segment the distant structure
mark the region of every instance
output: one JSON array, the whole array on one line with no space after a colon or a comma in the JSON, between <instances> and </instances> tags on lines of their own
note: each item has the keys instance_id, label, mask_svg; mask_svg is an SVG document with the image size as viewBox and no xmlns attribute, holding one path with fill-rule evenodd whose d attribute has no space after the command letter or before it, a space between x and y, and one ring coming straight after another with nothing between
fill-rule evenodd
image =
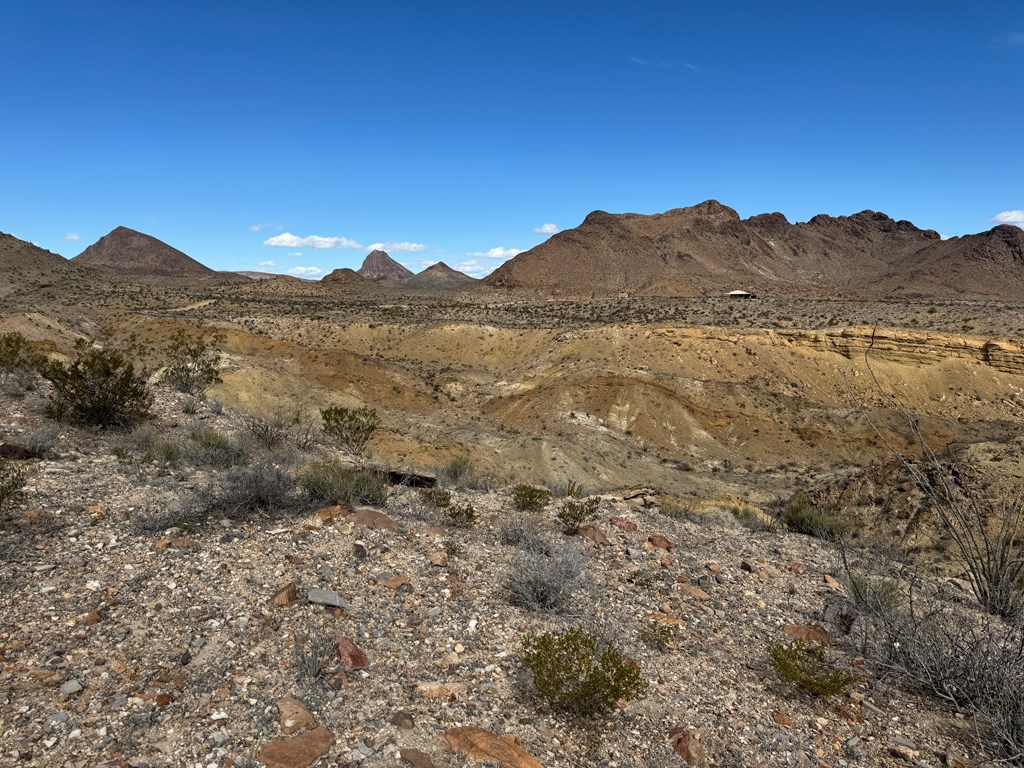
<instances>
[{"instance_id":1,"label":"distant structure","mask_svg":"<svg viewBox=\"0 0 1024 768\"><path fill-rule=\"evenodd\" d=\"M730 291L727 295L728 298L735 299L756 299L757 295L753 293L745 291L739 290L733 290L735 291Z\"/></svg>"}]
</instances>

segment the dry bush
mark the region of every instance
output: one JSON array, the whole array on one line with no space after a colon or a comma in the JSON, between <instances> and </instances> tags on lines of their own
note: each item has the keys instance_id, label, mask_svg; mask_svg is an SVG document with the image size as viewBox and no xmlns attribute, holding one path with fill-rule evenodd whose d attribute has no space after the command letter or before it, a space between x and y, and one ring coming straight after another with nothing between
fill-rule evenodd
<instances>
[{"instance_id":1,"label":"dry bush","mask_svg":"<svg viewBox=\"0 0 1024 768\"><path fill-rule=\"evenodd\" d=\"M380 424L380 419L376 410L363 407L354 409L347 408L340 406L333 406L319 411L324 422L323 433L335 440L343 447L351 453L357 455L361 455L370 438Z\"/></svg>"},{"instance_id":2,"label":"dry bush","mask_svg":"<svg viewBox=\"0 0 1024 768\"><path fill-rule=\"evenodd\" d=\"M554 613L564 613L569 609L572 598L582 584L582 575L586 559L582 549L575 543L547 555L527 551L512 561L507 576L507 588L510 602L527 610Z\"/></svg>"}]
</instances>

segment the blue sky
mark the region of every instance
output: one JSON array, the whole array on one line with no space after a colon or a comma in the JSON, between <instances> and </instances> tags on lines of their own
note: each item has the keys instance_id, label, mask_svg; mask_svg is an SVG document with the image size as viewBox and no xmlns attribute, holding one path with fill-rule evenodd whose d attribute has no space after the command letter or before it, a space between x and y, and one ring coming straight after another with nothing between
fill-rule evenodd
<instances>
[{"instance_id":1,"label":"blue sky","mask_svg":"<svg viewBox=\"0 0 1024 768\"><path fill-rule=\"evenodd\" d=\"M437 259L480 276L596 209L652 213L716 198L746 216L779 210L793 221L872 208L948 235L983 231L999 219L1024 225L1024 5L1019 2L600 2L336 2L37 0L6 4L0 60L0 169L0 229L70 257L119 224L150 233L216 269L259 269L317 276L336 267L356 267L375 243L415 270Z\"/></svg>"}]
</instances>

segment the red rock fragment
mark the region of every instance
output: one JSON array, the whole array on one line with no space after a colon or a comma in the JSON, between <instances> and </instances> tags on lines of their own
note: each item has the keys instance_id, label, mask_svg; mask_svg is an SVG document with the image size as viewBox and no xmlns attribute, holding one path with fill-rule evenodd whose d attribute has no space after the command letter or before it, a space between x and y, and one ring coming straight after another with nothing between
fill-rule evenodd
<instances>
[{"instance_id":1,"label":"red rock fragment","mask_svg":"<svg viewBox=\"0 0 1024 768\"><path fill-rule=\"evenodd\" d=\"M297 585L293 582L290 582L275 593L271 599L271 604L279 606L288 606L296 602L298 595Z\"/></svg>"},{"instance_id":2,"label":"red rock fragment","mask_svg":"<svg viewBox=\"0 0 1024 768\"><path fill-rule=\"evenodd\" d=\"M666 537L660 534L654 534L649 536L647 542L653 547L663 549L669 552L673 552L676 546Z\"/></svg>"},{"instance_id":3,"label":"red rock fragment","mask_svg":"<svg viewBox=\"0 0 1024 768\"><path fill-rule=\"evenodd\" d=\"M788 624L783 627L784 633L794 640L812 645L821 646L829 646L832 642L832 638L829 632L819 625L800 625Z\"/></svg>"},{"instance_id":4,"label":"red rock fragment","mask_svg":"<svg viewBox=\"0 0 1024 768\"><path fill-rule=\"evenodd\" d=\"M285 739L274 740L265 744L258 754L258 759L265 764L266 768L307 768L328 752L335 742L334 734L320 726L315 729L302 734Z\"/></svg>"},{"instance_id":5,"label":"red rock fragment","mask_svg":"<svg viewBox=\"0 0 1024 768\"><path fill-rule=\"evenodd\" d=\"M585 524L578 527L577 534L581 537L586 538L602 546L609 546L611 543L604 533L595 525L591 524Z\"/></svg>"},{"instance_id":6,"label":"red rock fragment","mask_svg":"<svg viewBox=\"0 0 1024 768\"><path fill-rule=\"evenodd\" d=\"M506 768L544 768L541 764L522 748L515 737L510 735L500 736L480 728L466 726L453 728L443 733L443 737L452 749L463 753L472 760L483 761L493 761Z\"/></svg>"},{"instance_id":7,"label":"red rock fragment","mask_svg":"<svg viewBox=\"0 0 1024 768\"><path fill-rule=\"evenodd\" d=\"M340 636L335 641L334 646L338 656L343 666L347 669L360 669L369 667L369 660L365 653L348 637Z\"/></svg>"},{"instance_id":8,"label":"red rock fragment","mask_svg":"<svg viewBox=\"0 0 1024 768\"><path fill-rule=\"evenodd\" d=\"M669 739L672 744L673 751L681 757L687 765L693 768L707 768L709 764L709 757L698 736L695 732L685 728L676 728L669 732Z\"/></svg>"},{"instance_id":9,"label":"red rock fragment","mask_svg":"<svg viewBox=\"0 0 1024 768\"><path fill-rule=\"evenodd\" d=\"M634 532L638 529L638 525L636 523L617 516L612 516L609 520L609 522L619 528L628 532Z\"/></svg>"}]
</instances>

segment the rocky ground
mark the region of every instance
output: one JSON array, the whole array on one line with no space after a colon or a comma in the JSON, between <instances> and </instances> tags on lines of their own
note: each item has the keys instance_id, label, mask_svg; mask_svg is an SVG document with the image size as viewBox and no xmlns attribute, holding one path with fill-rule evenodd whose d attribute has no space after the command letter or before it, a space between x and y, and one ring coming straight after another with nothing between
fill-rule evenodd
<instances>
[{"instance_id":1,"label":"rocky ground","mask_svg":"<svg viewBox=\"0 0 1024 768\"><path fill-rule=\"evenodd\" d=\"M856 654L856 638L827 625L821 612L843 592L834 551L813 537L744 528L725 510L676 515L655 493L638 489L601 495L597 532L573 539L561 533L551 504L537 519L555 552L580 545L585 555L582 581L562 614L537 613L510 603L509 577L527 561L521 549L503 542L502 526L518 516L509 489L452 489L455 502L472 504L479 517L472 527L456 527L411 488L393 487L381 508L318 508L296 497L294 511L277 518L213 519L204 524L161 527L208 497L222 472L179 460L144 462L116 437L44 422L38 392L22 396L0 395L0 440L23 445L52 430L46 457L19 462L30 474L23 492L6 507L0 538L0 764L30 766L416 766L504 765L509 766L888 766L958 764L956 754L986 759L968 721L898 689ZM580 625L613 641L638 664L650 687L645 696L588 725L553 714L535 692L520 657L526 635ZM768 646L812 625L824 625L835 641L827 652L837 666L854 670L859 680L844 696L816 698L778 679ZM184 396L161 391L151 424L168 439L206 426L227 434L238 427L234 415L206 404L187 414ZM291 448L280 460L291 472L309 458Z\"/></svg>"}]
</instances>

